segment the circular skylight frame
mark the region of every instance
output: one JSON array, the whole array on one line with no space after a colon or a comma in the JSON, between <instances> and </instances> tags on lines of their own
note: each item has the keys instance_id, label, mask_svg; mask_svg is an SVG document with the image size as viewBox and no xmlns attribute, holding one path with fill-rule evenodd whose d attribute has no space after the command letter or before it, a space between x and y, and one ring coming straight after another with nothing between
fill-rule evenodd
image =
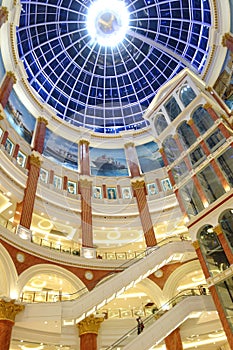
<instances>
[{"instance_id":1,"label":"circular skylight frame","mask_svg":"<svg viewBox=\"0 0 233 350\"><path fill-rule=\"evenodd\" d=\"M202 72L205 66L209 51L209 30L211 26L211 16L209 2L198 0L151 0L123 1L129 13L129 26L123 41L112 47L101 45L93 41L87 30L87 19L89 8L92 2L88 0L48 0L46 3L42 0L35 1L21 0L22 10L17 35L19 55L24 64L29 82L43 101L53 108L58 117L77 126L81 126L102 133L115 133L126 130L135 129L140 129L147 126L147 122L143 119L143 115L159 88L184 68L188 67L198 74Z\"/></svg>"}]
</instances>

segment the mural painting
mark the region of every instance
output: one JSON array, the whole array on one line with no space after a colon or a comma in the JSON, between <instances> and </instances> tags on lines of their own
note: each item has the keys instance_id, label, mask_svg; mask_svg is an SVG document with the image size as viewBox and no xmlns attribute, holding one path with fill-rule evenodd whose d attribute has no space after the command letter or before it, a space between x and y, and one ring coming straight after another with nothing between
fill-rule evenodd
<instances>
[{"instance_id":1,"label":"mural painting","mask_svg":"<svg viewBox=\"0 0 233 350\"><path fill-rule=\"evenodd\" d=\"M90 148L91 170L91 175L104 176L128 176L128 172L127 163L126 161L124 149L106 149Z\"/></svg>"},{"instance_id":2,"label":"mural painting","mask_svg":"<svg viewBox=\"0 0 233 350\"><path fill-rule=\"evenodd\" d=\"M160 154L157 143L156 143L152 141L143 145L137 146L136 145L136 149L138 157L138 158L142 173L144 173L152 171L160 168L164 166L164 165L161 154Z\"/></svg>"},{"instance_id":3,"label":"mural painting","mask_svg":"<svg viewBox=\"0 0 233 350\"><path fill-rule=\"evenodd\" d=\"M21 137L25 139L25 141L31 144L32 139L33 131L35 128L36 123L36 119L26 108L19 99L14 90L13 89L10 95L6 106L4 110L6 114L7 119L12 126L15 130Z\"/></svg>"},{"instance_id":4,"label":"mural painting","mask_svg":"<svg viewBox=\"0 0 233 350\"><path fill-rule=\"evenodd\" d=\"M46 129L45 141L44 145L43 154L44 156L52 161L56 162L56 163L73 170L77 170L78 168L78 145L60 136L59 136L52 132L48 129Z\"/></svg>"}]
</instances>

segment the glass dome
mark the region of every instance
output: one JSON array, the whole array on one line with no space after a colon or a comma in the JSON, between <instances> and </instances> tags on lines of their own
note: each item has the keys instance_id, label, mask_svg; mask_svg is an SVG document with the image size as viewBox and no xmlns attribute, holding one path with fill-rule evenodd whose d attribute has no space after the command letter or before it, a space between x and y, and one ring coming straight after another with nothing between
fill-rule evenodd
<instances>
[{"instance_id":1,"label":"glass dome","mask_svg":"<svg viewBox=\"0 0 233 350\"><path fill-rule=\"evenodd\" d=\"M205 66L209 49L208 42L211 21L209 0L142 0L132 1L80 0L21 0L22 9L17 34L19 55L24 64L29 82L42 101L54 109L56 115L69 123L103 133L117 133L124 130L139 129L147 126L147 122L143 119L143 115L159 88L184 68L188 67L198 74L202 72ZM96 10L91 10L94 5Z\"/></svg>"}]
</instances>

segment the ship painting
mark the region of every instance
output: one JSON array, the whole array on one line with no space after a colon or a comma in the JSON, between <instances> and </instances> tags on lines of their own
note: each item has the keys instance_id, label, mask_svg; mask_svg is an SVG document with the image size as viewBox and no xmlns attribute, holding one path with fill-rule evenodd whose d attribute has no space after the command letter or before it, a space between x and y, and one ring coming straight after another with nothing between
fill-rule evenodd
<instances>
[{"instance_id":1,"label":"ship painting","mask_svg":"<svg viewBox=\"0 0 233 350\"><path fill-rule=\"evenodd\" d=\"M53 160L61 165L72 169L77 170L78 165L78 149L77 144L74 144L63 138L57 135L56 135L47 129L46 131L45 144L43 151L43 155L47 158L51 160Z\"/></svg>"},{"instance_id":2,"label":"ship painting","mask_svg":"<svg viewBox=\"0 0 233 350\"><path fill-rule=\"evenodd\" d=\"M6 112L7 118L16 131L30 144L32 139L33 132L34 126L32 126L32 130L28 130L30 129L26 126L26 118L20 110L14 107L12 103L8 100L8 102L6 106ZM33 120L33 124L35 124L35 120ZM29 116L28 121L30 118Z\"/></svg>"},{"instance_id":3,"label":"ship painting","mask_svg":"<svg viewBox=\"0 0 233 350\"><path fill-rule=\"evenodd\" d=\"M118 149L120 150L112 150L96 149L92 149L91 152L91 171L92 175L107 176L128 176L128 170L125 157L124 156L124 150Z\"/></svg>"}]
</instances>

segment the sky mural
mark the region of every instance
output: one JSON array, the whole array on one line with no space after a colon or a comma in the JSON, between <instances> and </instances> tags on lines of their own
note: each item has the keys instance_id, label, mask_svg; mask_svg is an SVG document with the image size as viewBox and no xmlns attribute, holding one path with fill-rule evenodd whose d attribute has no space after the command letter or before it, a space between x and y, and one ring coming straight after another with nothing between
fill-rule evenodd
<instances>
[{"instance_id":1,"label":"sky mural","mask_svg":"<svg viewBox=\"0 0 233 350\"><path fill-rule=\"evenodd\" d=\"M151 171L155 170L164 166L164 164L160 153L158 147L157 143L156 143L152 141L150 142L136 147L136 149L142 173L150 172Z\"/></svg>"}]
</instances>

